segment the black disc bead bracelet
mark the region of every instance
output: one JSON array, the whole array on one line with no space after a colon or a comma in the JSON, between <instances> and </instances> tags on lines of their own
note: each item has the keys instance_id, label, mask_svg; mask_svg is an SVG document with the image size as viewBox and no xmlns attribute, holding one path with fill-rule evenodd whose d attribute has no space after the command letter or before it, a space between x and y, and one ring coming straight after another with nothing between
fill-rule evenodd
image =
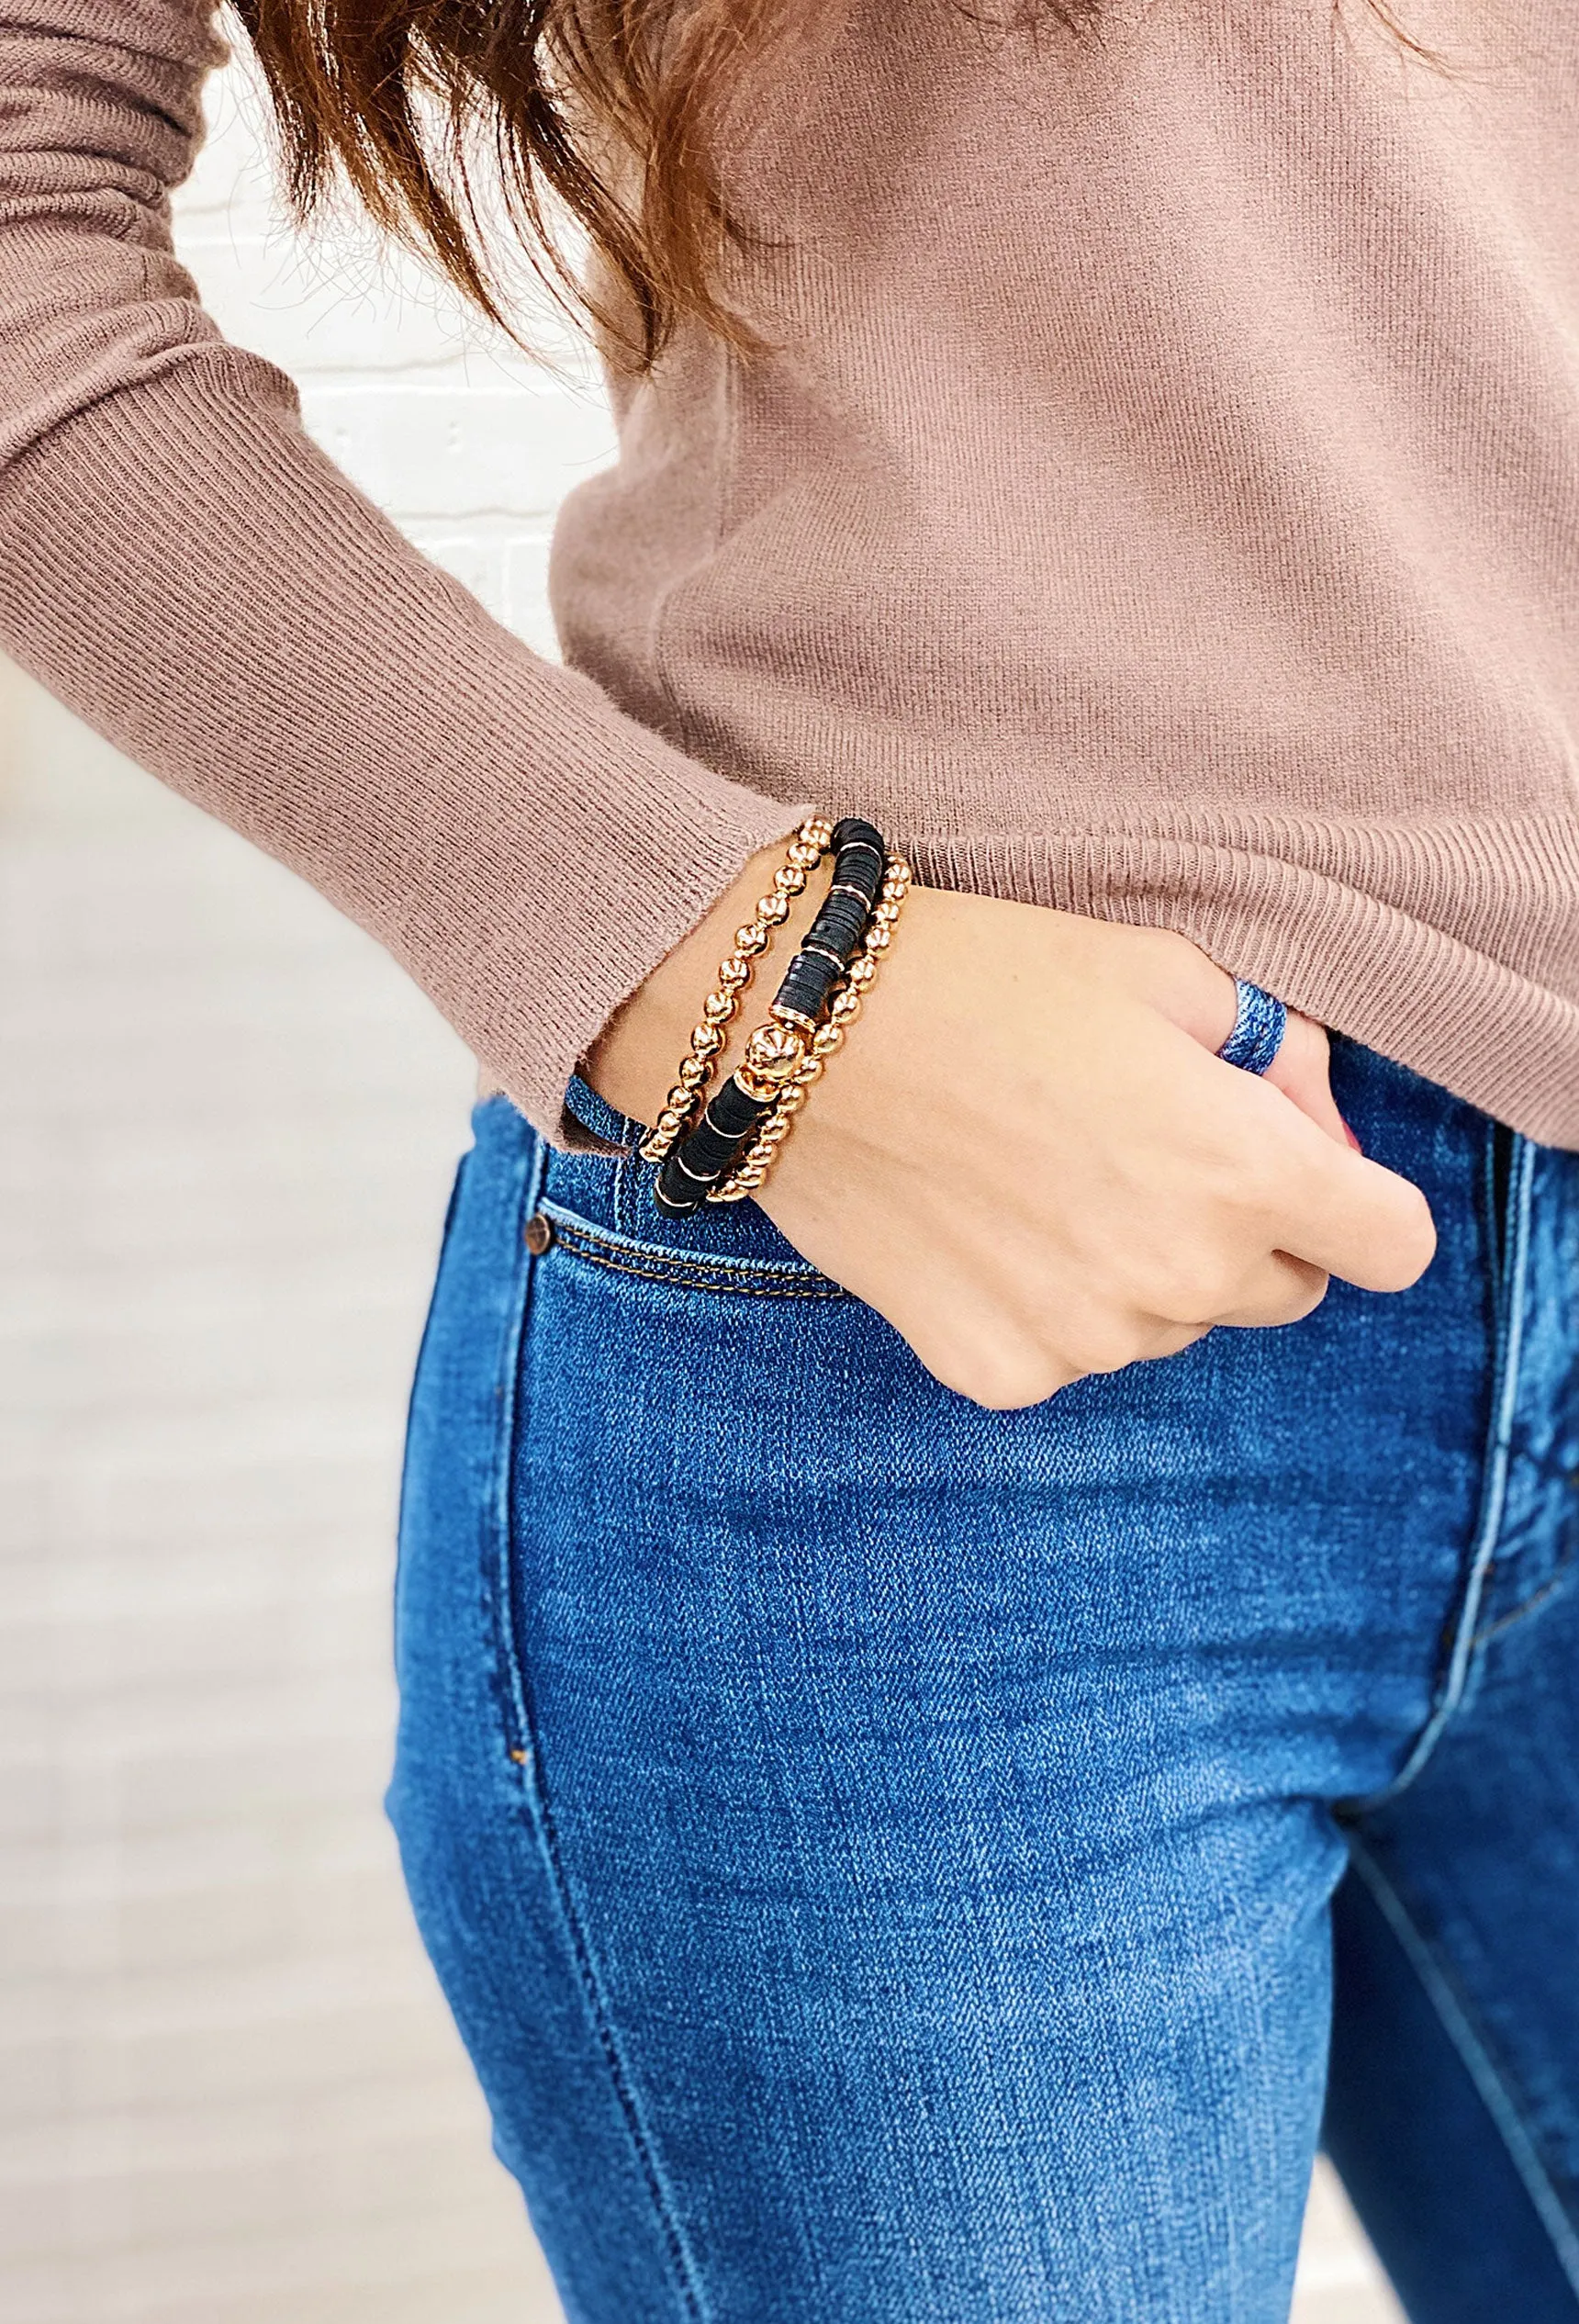
<instances>
[{"instance_id":1,"label":"black disc bead bracelet","mask_svg":"<svg viewBox=\"0 0 1579 2324\"><path fill-rule=\"evenodd\" d=\"M743 1061L710 1100L696 1128L663 1160L653 1192L658 1207L674 1217L697 1212L735 1163L806 1058L809 1038L823 1025L834 994L862 943L882 892L889 854L881 834L864 819L849 817L833 826L833 883L778 985L767 1021L751 1035Z\"/></svg>"},{"instance_id":2,"label":"black disc bead bracelet","mask_svg":"<svg viewBox=\"0 0 1579 2324\"><path fill-rule=\"evenodd\" d=\"M849 817L834 827L834 870L829 892L779 984L772 1013L777 1018L798 1018L814 1026L820 1022L833 989L852 960L879 895L887 860L886 847L871 824Z\"/></svg>"}]
</instances>

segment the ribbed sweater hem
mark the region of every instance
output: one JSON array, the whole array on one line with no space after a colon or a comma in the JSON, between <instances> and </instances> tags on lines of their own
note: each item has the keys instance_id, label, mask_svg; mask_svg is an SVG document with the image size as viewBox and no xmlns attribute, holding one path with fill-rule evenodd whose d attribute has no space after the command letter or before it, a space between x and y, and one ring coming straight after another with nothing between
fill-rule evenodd
<instances>
[{"instance_id":1,"label":"ribbed sweater hem","mask_svg":"<svg viewBox=\"0 0 1579 2324\"><path fill-rule=\"evenodd\" d=\"M1579 1005L1516 968L1344 881L1256 849L1132 831L1084 835L905 836L904 846L924 881L1136 925L1167 927L1192 939L1223 968L1259 982L1335 1031L1379 1050L1537 1141L1579 1150ZM1462 834L1410 834L1413 850L1459 858ZM1535 889L1551 887L1551 859L1539 858L1525 867ZM1514 844L1506 827L1496 835L1499 858Z\"/></svg>"}]
</instances>

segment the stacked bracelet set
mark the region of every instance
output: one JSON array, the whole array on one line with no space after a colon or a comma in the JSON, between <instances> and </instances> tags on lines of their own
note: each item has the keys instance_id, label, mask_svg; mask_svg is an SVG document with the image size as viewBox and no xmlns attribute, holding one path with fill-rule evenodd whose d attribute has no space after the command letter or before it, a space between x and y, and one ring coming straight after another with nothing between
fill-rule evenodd
<instances>
[{"instance_id":1,"label":"stacked bracelet set","mask_svg":"<svg viewBox=\"0 0 1579 2324\"><path fill-rule=\"evenodd\" d=\"M841 1046L888 946L912 878L909 864L889 853L880 832L858 817L833 824L814 816L801 825L752 921L736 931L734 949L722 963L658 1121L639 1151L659 1168L654 1190L657 1207L673 1216L691 1215L706 1202L734 1202L757 1191L828 1058ZM833 883L779 984L766 1021L750 1035L740 1067L710 1096L712 1081L753 971L823 857L834 857Z\"/></svg>"}]
</instances>

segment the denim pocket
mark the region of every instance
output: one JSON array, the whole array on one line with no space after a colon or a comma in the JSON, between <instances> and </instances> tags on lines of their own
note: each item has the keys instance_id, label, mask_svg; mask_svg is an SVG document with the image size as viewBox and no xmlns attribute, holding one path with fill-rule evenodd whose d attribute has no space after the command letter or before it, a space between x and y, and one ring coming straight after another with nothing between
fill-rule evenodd
<instances>
[{"instance_id":1,"label":"denim pocket","mask_svg":"<svg viewBox=\"0 0 1579 2324\"><path fill-rule=\"evenodd\" d=\"M567 1106L577 1119L618 1151L602 1153L552 1151L532 1229L535 1246L546 1254L554 1250L588 1265L680 1291L736 1294L757 1297L844 1299L850 1297L800 1254L754 1201L706 1205L691 1218L676 1219L659 1212L652 1196L657 1168L641 1159L636 1143L644 1133L577 1080L567 1092Z\"/></svg>"},{"instance_id":2,"label":"denim pocket","mask_svg":"<svg viewBox=\"0 0 1579 2324\"><path fill-rule=\"evenodd\" d=\"M684 1248L634 1237L589 1220L559 1204L544 1198L535 1217L545 1224L540 1234L543 1251L559 1250L570 1257L610 1272L679 1289L768 1298L847 1299L850 1295L801 1257L750 1256L736 1250L717 1251L693 1245Z\"/></svg>"}]
</instances>

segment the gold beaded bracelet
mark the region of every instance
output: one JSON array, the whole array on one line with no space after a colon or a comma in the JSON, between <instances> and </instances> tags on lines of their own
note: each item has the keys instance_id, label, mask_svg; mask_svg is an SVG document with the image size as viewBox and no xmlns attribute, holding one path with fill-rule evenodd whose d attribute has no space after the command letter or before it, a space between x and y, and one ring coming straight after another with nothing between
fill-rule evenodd
<instances>
[{"instance_id":1,"label":"gold beaded bracelet","mask_svg":"<svg viewBox=\"0 0 1579 2324\"><path fill-rule=\"evenodd\" d=\"M889 860L881 891L859 949L832 997L828 1016L812 1035L804 1059L778 1093L776 1105L733 1171L707 1194L709 1203L737 1202L759 1190L812 1086L823 1072L828 1060L842 1046L848 1028L857 1017L882 956L889 946L913 875L906 859L894 855Z\"/></svg>"},{"instance_id":2,"label":"gold beaded bracelet","mask_svg":"<svg viewBox=\"0 0 1579 2324\"><path fill-rule=\"evenodd\" d=\"M733 950L721 964L714 988L706 998L700 1017L653 1129L638 1149L644 1160L661 1163L691 1126L708 1095L720 1059L727 1045L726 1027L737 1013L742 996L751 982L756 959L769 950L775 930L789 916L793 898L804 890L809 874L832 847L832 823L823 816L803 820L788 848L785 862L775 875L773 890L758 901L753 919L735 932Z\"/></svg>"}]
</instances>

